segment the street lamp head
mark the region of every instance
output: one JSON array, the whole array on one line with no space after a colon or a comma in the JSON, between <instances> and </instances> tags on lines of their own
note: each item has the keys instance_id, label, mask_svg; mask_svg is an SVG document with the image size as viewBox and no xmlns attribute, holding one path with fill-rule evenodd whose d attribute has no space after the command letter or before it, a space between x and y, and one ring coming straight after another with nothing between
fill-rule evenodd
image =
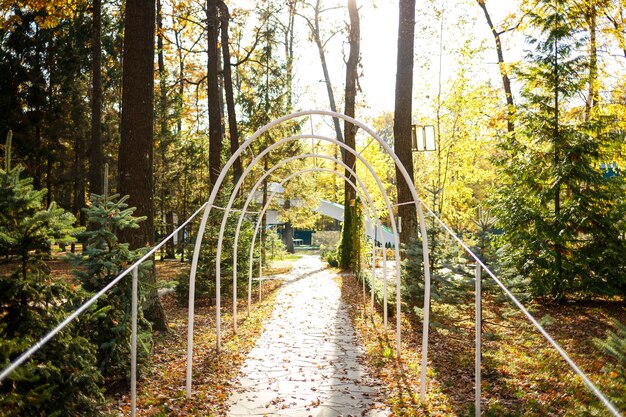
<instances>
[{"instance_id":1,"label":"street lamp head","mask_svg":"<svg viewBox=\"0 0 626 417\"><path fill-rule=\"evenodd\" d=\"M432 151L436 150L436 141L435 130L433 125L412 125L412 151L424 152L425 151Z\"/></svg>"}]
</instances>

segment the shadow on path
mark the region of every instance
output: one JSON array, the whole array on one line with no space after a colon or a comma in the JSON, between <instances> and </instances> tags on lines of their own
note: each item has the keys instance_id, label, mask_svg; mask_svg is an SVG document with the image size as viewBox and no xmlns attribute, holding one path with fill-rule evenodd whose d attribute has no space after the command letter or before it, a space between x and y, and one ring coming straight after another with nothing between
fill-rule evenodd
<instances>
[{"instance_id":1,"label":"shadow on path","mask_svg":"<svg viewBox=\"0 0 626 417\"><path fill-rule=\"evenodd\" d=\"M246 360L236 383L237 387L228 401L230 416L266 415L271 416L313 416L320 417L353 416L387 416L391 413L385 408L380 400L380 386L368 373L362 364L363 350L357 343L356 336L349 317L348 308L341 300L341 293L331 273L323 270L323 265L317 256L306 256L297 262L292 275L280 291L271 321Z\"/></svg>"}]
</instances>

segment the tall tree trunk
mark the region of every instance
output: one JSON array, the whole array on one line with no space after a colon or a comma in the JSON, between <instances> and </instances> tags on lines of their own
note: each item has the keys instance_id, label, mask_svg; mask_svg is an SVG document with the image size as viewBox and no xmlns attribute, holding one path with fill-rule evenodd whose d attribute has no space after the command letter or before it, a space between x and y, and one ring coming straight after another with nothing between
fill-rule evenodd
<instances>
[{"instance_id":1,"label":"tall tree trunk","mask_svg":"<svg viewBox=\"0 0 626 417\"><path fill-rule=\"evenodd\" d=\"M101 39L101 0L93 0L92 53L92 86L91 109L91 141L89 149L90 166L89 167L89 189L91 193L100 195L104 193L103 186L104 181L103 176L103 158L101 121L102 91L101 56L102 52Z\"/></svg>"},{"instance_id":2,"label":"tall tree trunk","mask_svg":"<svg viewBox=\"0 0 626 417\"><path fill-rule=\"evenodd\" d=\"M220 101L219 80L218 74L219 60L217 44L217 31L218 27L217 4L217 0L207 0L207 55L208 59L207 66L207 95L209 119L209 161L210 167L209 178L211 189L215 186L216 182L221 170L222 128L221 111L222 106Z\"/></svg>"},{"instance_id":3,"label":"tall tree trunk","mask_svg":"<svg viewBox=\"0 0 626 417\"><path fill-rule=\"evenodd\" d=\"M293 51L295 35L295 19L297 15L297 10L298 0L288 0L288 12L287 25L284 33L285 37L284 44L285 48L286 70L286 75L288 92L286 108L289 113L293 109L293 73L294 53Z\"/></svg>"},{"instance_id":4,"label":"tall tree trunk","mask_svg":"<svg viewBox=\"0 0 626 417\"><path fill-rule=\"evenodd\" d=\"M507 72L504 58L502 45L500 36L503 34L496 29L492 21L486 5L486 0L476 0L479 5L482 9L486 18L489 27L492 33L495 43L501 77L507 105L507 129L510 134L514 134L514 124L515 108L510 79Z\"/></svg>"},{"instance_id":5,"label":"tall tree trunk","mask_svg":"<svg viewBox=\"0 0 626 417\"><path fill-rule=\"evenodd\" d=\"M293 229L292 224L290 220L285 223L284 234L284 242L288 253L295 253L294 243L293 238ZM291 207L291 200L285 197L283 207L285 210L289 210Z\"/></svg>"},{"instance_id":6,"label":"tall tree trunk","mask_svg":"<svg viewBox=\"0 0 626 417\"><path fill-rule=\"evenodd\" d=\"M337 112L337 108L331 81L328 70L325 54L324 46L321 38L320 25L321 1L317 0L314 12L315 14L313 22L308 22L310 27L311 34L316 44L320 58L320 62L322 67L325 83L329 100L330 107L333 112ZM340 119L334 118L333 121L336 134L338 140L343 142L343 137L339 120ZM342 158L346 151L342 148L341 152Z\"/></svg>"},{"instance_id":7,"label":"tall tree trunk","mask_svg":"<svg viewBox=\"0 0 626 417\"><path fill-rule=\"evenodd\" d=\"M266 238L267 216L267 210L262 219L261 225L260 238L261 249L260 250L260 255L263 261L266 262L266 252L265 248ZM263 181L262 207L266 206L268 199L268 181L266 176ZM267 172L268 168L268 159L266 156L264 159L264 172Z\"/></svg>"},{"instance_id":8,"label":"tall tree trunk","mask_svg":"<svg viewBox=\"0 0 626 417\"><path fill-rule=\"evenodd\" d=\"M179 30L174 30L174 37L177 51L178 65L178 88L176 102L176 132L178 138L182 131L182 117L184 94L184 71L185 69L182 51L181 35ZM189 158L188 159L186 151L183 157L183 170L182 174L183 178L182 201L182 219L178 222L184 222L187 218L187 191L188 171L187 167ZM179 231L178 240L178 250L181 255L181 262L184 262L185 258L185 236L188 226Z\"/></svg>"},{"instance_id":9,"label":"tall tree trunk","mask_svg":"<svg viewBox=\"0 0 626 417\"><path fill-rule=\"evenodd\" d=\"M81 102L82 98L76 88L71 91L72 97L72 102L71 117L74 130L74 140L75 150L74 170L73 174L74 178L74 190L72 211L81 225L85 225L84 217L82 214L82 210L85 206L85 142L82 129L80 127L82 120L82 107ZM80 75L76 74L77 78Z\"/></svg>"},{"instance_id":10,"label":"tall tree trunk","mask_svg":"<svg viewBox=\"0 0 626 417\"><path fill-rule=\"evenodd\" d=\"M46 206L49 207L52 202L54 197L53 192L54 194L54 188L52 174L52 170L54 163L53 156L53 152L48 152L46 160L46 188L48 191L46 195ZM79 210L82 208L80 206Z\"/></svg>"},{"instance_id":11,"label":"tall tree trunk","mask_svg":"<svg viewBox=\"0 0 626 417\"><path fill-rule=\"evenodd\" d=\"M349 40L350 50L346 67L345 100L345 116L355 117L355 112L360 51L360 20L356 0L347 0L350 20ZM349 268L354 260L358 258L358 254L354 253L356 248L353 248L354 236L360 228L355 217L356 199L356 191L346 179L344 183L344 225L342 237L341 268ZM354 150L357 127L345 120L344 125L345 144ZM344 161L352 170L356 169L354 153L344 152ZM345 175L353 184L355 180L346 168Z\"/></svg>"},{"instance_id":12,"label":"tall tree trunk","mask_svg":"<svg viewBox=\"0 0 626 417\"><path fill-rule=\"evenodd\" d=\"M177 55L179 67L178 86L178 95L176 101L176 132L179 136L182 131L182 115L184 95L184 70L185 72L184 60L181 41L180 36L181 36L180 31L176 30L174 32L175 38L175 42L177 51Z\"/></svg>"},{"instance_id":13,"label":"tall tree trunk","mask_svg":"<svg viewBox=\"0 0 626 417\"><path fill-rule=\"evenodd\" d=\"M38 120L35 126L35 142L34 159L33 184L36 189L40 189L42 186L42 171L41 167L42 163L41 161L42 157L42 149L43 147L40 121ZM41 111L38 107L37 113L41 115Z\"/></svg>"},{"instance_id":14,"label":"tall tree trunk","mask_svg":"<svg viewBox=\"0 0 626 417\"><path fill-rule=\"evenodd\" d=\"M395 152L408 173L412 182L414 176L411 146L413 67L414 46L415 0L400 0L399 7L399 15L397 69L395 93L394 136ZM396 167L396 172L398 192L398 213L402 223L402 231L400 235L400 242L405 245L417 237L417 221L415 208L414 204L402 204L414 201L409 187L400 171Z\"/></svg>"},{"instance_id":15,"label":"tall tree trunk","mask_svg":"<svg viewBox=\"0 0 626 417\"><path fill-rule=\"evenodd\" d=\"M33 115L29 117L29 121L34 127L34 133L33 166L32 170L33 184L35 189L40 189L42 186L42 158L43 148L41 126L43 114L43 104L44 94L40 93L31 94L35 102L34 106L35 110ZM42 49L43 43L37 42L35 46L36 61L33 73L33 88L41 88L45 84L44 73L42 66L43 54ZM40 29L39 25L35 25L36 38L40 37Z\"/></svg>"},{"instance_id":16,"label":"tall tree trunk","mask_svg":"<svg viewBox=\"0 0 626 417\"><path fill-rule=\"evenodd\" d=\"M599 99L598 88L598 80L597 39L597 9L595 4L595 0L589 0L588 11L587 9L586 17L589 33L589 70L588 95L585 107L585 121L590 122L592 110L596 108Z\"/></svg>"},{"instance_id":17,"label":"tall tree trunk","mask_svg":"<svg viewBox=\"0 0 626 417\"><path fill-rule=\"evenodd\" d=\"M234 97L229 45L229 37L228 28L230 17L227 5L222 1L219 2L221 23L221 38L223 67L223 73L225 96L227 109L230 143L231 156L239 149L239 136L238 131ZM243 172L241 158L237 158L234 162L233 167L234 177L232 182L237 183Z\"/></svg>"},{"instance_id":18,"label":"tall tree trunk","mask_svg":"<svg viewBox=\"0 0 626 417\"><path fill-rule=\"evenodd\" d=\"M287 221L285 224L284 231L285 235L284 242L285 240L286 251L289 253L295 253L295 250L293 236L293 229L291 221Z\"/></svg>"},{"instance_id":19,"label":"tall tree trunk","mask_svg":"<svg viewBox=\"0 0 626 417\"><path fill-rule=\"evenodd\" d=\"M187 166L189 158L185 154L183 173L183 191L182 200L182 220L183 222L187 219L188 193L188 171ZM181 256L181 264L185 259L185 252L187 236L189 235L190 226L187 225L180 231L179 236L179 249Z\"/></svg>"},{"instance_id":20,"label":"tall tree trunk","mask_svg":"<svg viewBox=\"0 0 626 417\"><path fill-rule=\"evenodd\" d=\"M554 208L555 236L561 236L561 226L560 222L561 206L561 181L558 175L557 170L560 164L560 106L559 95L560 81L558 63L558 39L554 39L554 60L553 64L554 78L554 84L553 88L554 92L554 130L553 147L554 167L553 165L555 183L554 186ZM557 288L555 292L559 297L562 296L563 278L563 267L562 252L563 248L557 238L555 245L555 261L557 273L557 277L556 282Z\"/></svg>"},{"instance_id":21,"label":"tall tree trunk","mask_svg":"<svg viewBox=\"0 0 626 417\"><path fill-rule=\"evenodd\" d=\"M140 223L139 229L123 232L121 238L130 244L131 248L144 247L153 243L154 233L153 158L154 45L155 25L155 0L127 0L124 20L125 34L124 38L122 94L121 138L119 150L119 190L121 195L130 195L129 205L137 208L135 215L147 217L146 221ZM150 273L146 279L150 289L143 307L145 317L153 323L153 328L157 330L167 330L165 315L156 290L155 273Z\"/></svg>"},{"instance_id":22,"label":"tall tree trunk","mask_svg":"<svg viewBox=\"0 0 626 417\"><path fill-rule=\"evenodd\" d=\"M74 139L74 152L73 179L73 191L72 212L80 221L82 208L85 206L84 195L84 182L83 178L84 173L83 156L83 138L78 133Z\"/></svg>"},{"instance_id":23,"label":"tall tree trunk","mask_svg":"<svg viewBox=\"0 0 626 417\"><path fill-rule=\"evenodd\" d=\"M173 229L173 213L170 206L171 195L170 186L170 169L168 157L168 149L170 142L170 133L168 125L168 110L167 81L164 62L163 37L162 33L163 27L162 4L162 0L157 0L157 15L156 19L157 29L157 58L159 81L159 132L160 174L159 178L160 202L160 217L162 224L163 237L168 236ZM175 257L175 252L174 243L171 238L165 245L165 257L171 259Z\"/></svg>"}]
</instances>

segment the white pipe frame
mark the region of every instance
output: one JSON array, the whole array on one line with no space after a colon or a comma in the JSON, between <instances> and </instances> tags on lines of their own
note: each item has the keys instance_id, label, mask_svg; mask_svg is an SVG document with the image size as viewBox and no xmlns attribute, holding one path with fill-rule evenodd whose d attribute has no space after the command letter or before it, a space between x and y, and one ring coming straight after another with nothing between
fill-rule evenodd
<instances>
[{"instance_id":1,"label":"white pipe frame","mask_svg":"<svg viewBox=\"0 0 626 417\"><path fill-rule=\"evenodd\" d=\"M216 306L219 306L221 301L217 299L219 292L219 286L221 282L221 255L223 239L223 235L227 220L227 214L231 211L235 196L238 192L245 178L255 165L267 154L274 149L286 143L302 139L316 139L331 142L341 147L354 154L368 169L376 181L385 201L388 210L393 231L396 260L396 269L398 273L396 288L397 295L401 293L400 272L400 264L399 235L396 228L396 223L391 204L383 186L382 182L371 165L358 153L353 149L341 142L333 138L317 135L306 134L304 135L296 135L282 139L266 148L252 160L240 178L233 190L224 214L222 220L216 253ZM220 308L216 307L216 350L220 352L221 328L221 313ZM401 306L398 302L397 309L397 327L396 336L399 355L401 346L400 311ZM387 306L386 287L384 284L384 305ZM386 279L386 264L383 273L384 279Z\"/></svg>"},{"instance_id":2,"label":"white pipe frame","mask_svg":"<svg viewBox=\"0 0 626 417\"><path fill-rule=\"evenodd\" d=\"M138 267L135 267L132 272L132 290L131 313L131 417L136 417L137 391L137 338L138 304Z\"/></svg>"},{"instance_id":3,"label":"white pipe frame","mask_svg":"<svg viewBox=\"0 0 626 417\"><path fill-rule=\"evenodd\" d=\"M200 229L201 233L197 235L192 264L192 273L190 277L189 310L187 377L187 398L191 396L191 359L193 336L193 320L195 277L195 269L197 265L199 249L210 210L228 169L236 158L243 152L244 146L248 146L251 141L273 126L291 118L314 114L328 115L341 118L359 126L372 135L386 150L390 149L388 145L380 140L378 136L366 126L351 118L340 114L327 111L307 111L288 115L276 120L258 131L240 147L228 162L218 178L217 186L213 189L209 200L204 204L182 224L167 237L131 265L43 337L24 352L0 373L0 382L2 381L72 321L92 305L99 298L132 271L136 276L136 268L153 254L195 217L205 207ZM427 239L421 206L422 204L441 225L477 263L477 274L481 267L505 293L583 381L587 386L611 413L614 417L621 417L620 411L611 402L594 384L561 347L498 278L469 248L466 244L421 201L417 198L414 184L408 181L406 172L393 152L388 152L408 183L414 198L414 202L417 206L425 258L424 263L425 279L426 283L425 294L424 325L425 329L424 336L427 341L428 320L430 292L430 277L429 273ZM423 402L425 398L425 372L426 356L423 352L422 358L422 382L420 388L420 396ZM476 409L480 411L480 362L477 360ZM422 350L427 352L427 347L423 342ZM480 317L476 318L476 325L480 323ZM133 354L130 361L137 357Z\"/></svg>"},{"instance_id":4,"label":"white pipe frame","mask_svg":"<svg viewBox=\"0 0 626 417\"><path fill-rule=\"evenodd\" d=\"M420 223L420 233L422 238L423 258L425 285L422 354L420 394L421 401L425 403L426 393L426 375L430 305L430 276L428 242L423 212L414 182L397 156L386 142L368 126L351 117L335 112L323 110L308 110L290 114L277 119L259 129L241 145L224 166L212 190L197 234L190 275L189 294L188 323L187 363L186 382L186 397L191 398L192 363L193 355L193 331L195 288L195 279L201 244L211 208L216 200L218 192L230 168L248 146L261 135L275 126L289 120L305 116L316 115L328 116L341 119L362 129L380 144L392 159L409 187L417 212ZM356 151L335 139L324 139L341 146L369 165ZM216 284L216 310L219 315L220 307L220 294L219 280ZM396 252L399 256L399 242L397 242L397 230L395 220L392 224ZM291 141L303 138L315 139L314 135L300 135L292 137ZM217 256L216 264L218 272L221 254ZM396 315L399 324L401 312L398 308ZM397 325L397 338L399 338L401 326ZM380 187L380 179L375 176ZM216 281L220 275L216 272ZM400 287L396 292L400 295ZM236 194L238 188L232 191ZM220 324L218 319L217 325L218 329ZM276 143L283 143L284 139ZM267 148L263 154L267 153Z\"/></svg>"},{"instance_id":5,"label":"white pipe frame","mask_svg":"<svg viewBox=\"0 0 626 417\"><path fill-rule=\"evenodd\" d=\"M583 381L589 389L603 404L611 413L615 417L623 417L618 409L596 386L589 378L570 357L567 353L550 335L539 322L524 306L504 284L470 248L466 243L461 240L450 227L445 224L425 203L421 202L429 213L442 227L476 263L477 273L479 268L487 273L513 303L526 317L540 333L552 346L572 369ZM480 363L477 363L476 369L480 374ZM476 321L479 321L480 317L476 317Z\"/></svg>"},{"instance_id":6,"label":"white pipe frame","mask_svg":"<svg viewBox=\"0 0 626 417\"><path fill-rule=\"evenodd\" d=\"M281 185L295 177L308 172L325 172L335 174L341 177L351 185L360 196L363 196L354 183L348 179L345 175L336 171L330 169L317 167L319 168L310 168L301 170L293 173L281 181ZM255 226L255 230L253 234L252 242L250 252L250 262L252 262L254 245L261 223L262 218L277 192L275 190L270 196L266 204L263 208ZM374 209L373 201L365 189L364 191L366 192L368 203ZM249 277L249 286L252 280L252 271L250 268ZM260 278L259 285L262 285L261 276ZM400 298L397 298L397 303L400 303ZM376 217L378 224L380 220Z\"/></svg>"},{"instance_id":7,"label":"white pipe frame","mask_svg":"<svg viewBox=\"0 0 626 417\"><path fill-rule=\"evenodd\" d=\"M296 135L291 137L285 138L271 145L252 160L240 178L232 192L222 220L216 254L216 282L219 283L221 279L221 270L219 265L221 260L221 254L224 231L227 220L227 215L230 211L236 195L245 178L260 159L275 148L279 147L284 143L302 139L315 139L329 141L338 145L353 153L368 169L376 181L387 206L392 226L394 226L394 241L396 249L396 256L397 286L400 287L400 265L399 236L395 228L395 219L393 213L393 209L383 185L372 166L359 154L343 143L329 137L317 135ZM387 328L387 285L386 280L383 287L384 299L383 303L384 319L385 328ZM383 253L383 280L387 279L387 269L386 250ZM221 326L216 325L217 338L216 340L217 348L218 353L220 349L220 344ZM396 331L396 336L398 348L398 352L400 352L400 331ZM216 321L220 321L221 315L221 311L216 311ZM399 315L396 326L400 325ZM399 303L395 310L399 310Z\"/></svg>"},{"instance_id":8,"label":"white pipe frame","mask_svg":"<svg viewBox=\"0 0 626 417\"><path fill-rule=\"evenodd\" d=\"M365 185L352 169L339 159L321 154L301 154L283 160L269 169L255 184L248 195L239 218L235 233L233 255L233 286L234 290L233 299L236 299L236 290L237 262L238 252L237 254L238 243L241 226L243 222L244 215L248 207L252 200L254 194L265 178L270 175L274 171L285 164L294 160L298 160L308 158L318 158L332 161L341 165L353 175L363 189L367 192ZM248 286L248 316L250 315L251 297L251 273L250 271ZM375 206L372 206L373 214L373 220L374 218L379 226L381 224L377 215ZM233 315L236 316L236 304L234 304L234 311ZM375 271L373 271L371 276L375 277ZM236 321L233 324L236 332Z\"/></svg>"}]
</instances>

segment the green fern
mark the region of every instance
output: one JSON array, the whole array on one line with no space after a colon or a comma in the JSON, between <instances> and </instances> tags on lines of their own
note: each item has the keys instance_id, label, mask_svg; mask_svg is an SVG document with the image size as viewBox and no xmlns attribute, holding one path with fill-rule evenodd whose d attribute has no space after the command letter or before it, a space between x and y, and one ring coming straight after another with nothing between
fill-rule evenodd
<instances>
[{"instance_id":1,"label":"green fern","mask_svg":"<svg viewBox=\"0 0 626 417\"><path fill-rule=\"evenodd\" d=\"M593 343L606 354L615 360L614 362L608 365L605 370L613 384L606 390L618 407L622 408L626 407L626 396L624 396L624 387L626 387L626 325L614 319L613 324L617 331L608 331L605 339L594 338Z\"/></svg>"}]
</instances>

